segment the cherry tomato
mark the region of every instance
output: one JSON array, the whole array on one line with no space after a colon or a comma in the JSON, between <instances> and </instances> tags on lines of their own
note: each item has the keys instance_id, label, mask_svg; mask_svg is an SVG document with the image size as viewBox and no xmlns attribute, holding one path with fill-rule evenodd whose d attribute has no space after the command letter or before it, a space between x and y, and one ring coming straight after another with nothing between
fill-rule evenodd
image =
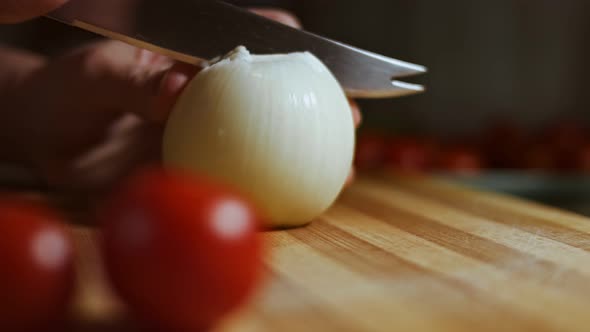
<instances>
[{"instance_id":1,"label":"cherry tomato","mask_svg":"<svg viewBox=\"0 0 590 332\"><path fill-rule=\"evenodd\" d=\"M580 123L580 121L570 120L566 120L564 119L551 126L544 131L541 136L542 143L550 147L553 152L555 160L555 168L559 168L561 170L570 170L576 168L576 157L577 151L585 145L587 140L586 129Z\"/></svg>"},{"instance_id":2,"label":"cherry tomato","mask_svg":"<svg viewBox=\"0 0 590 332\"><path fill-rule=\"evenodd\" d=\"M576 162L576 170L577 170L583 173L590 173L590 144L587 144L583 146L576 152L575 158Z\"/></svg>"},{"instance_id":3,"label":"cherry tomato","mask_svg":"<svg viewBox=\"0 0 590 332\"><path fill-rule=\"evenodd\" d=\"M567 149L573 146L578 146L586 141L586 128L580 124L580 121L564 119L549 127L542 133L542 137L545 143L551 144L553 146Z\"/></svg>"},{"instance_id":4,"label":"cherry tomato","mask_svg":"<svg viewBox=\"0 0 590 332\"><path fill-rule=\"evenodd\" d=\"M528 169L546 171L550 171L554 170L558 168L558 160L555 151L551 145L541 143L537 143L529 148L525 153L523 159L523 168Z\"/></svg>"},{"instance_id":5,"label":"cherry tomato","mask_svg":"<svg viewBox=\"0 0 590 332\"><path fill-rule=\"evenodd\" d=\"M484 162L482 157L475 148L457 146L456 147L452 147L446 150L439 155L438 162L437 164L440 169L458 173L470 174L479 173L484 166Z\"/></svg>"},{"instance_id":6,"label":"cherry tomato","mask_svg":"<svg viewBox=\"0 0 590 332\"><path fill-rule=\"evenodd\" d=\"M63 218L51 209L38 202L27 201L14 198L0 197L0 233L2 237L0 245L0 331L44 331L56 329L63 323L74 288L73 242L63 223Z\"/></svg>"},{"instance_id":7,"label":"cherry tomato","mask_svg":"<svg viewBox=\"0 0 590 332\"><path fill-rule=\"evenodd\" d=\"M379 135L373 134L360 134L357 140L355 158L355 166L362 170L369 170L379 168L383 164L385 156L385 139Z\"/></svg>"},{"instance_id":8,"label":"cherry tomato","mask_svg":"<svg viewBox=\"0 0 590 332\"><path fill-rule=\"evenodd\" d=\"M131 312L145 324L167 331L199 331L211 327L223 316L245 302L259 280L262 264L260 239L257 232L260 220L254 208L240 195L227 188L203 178L191 176L178 172L150 169L132 177L110 201L99 218L102 225L102 249L107 272L115 290L128 305Z\"/></svg>"},{"instance_id":9,"label":"cherry tomato","mask_svg":"<svg viewBox=\"0 0 590 332\"><path fill-rule=\"evenodd\" d=\"M528 145L528 139L524 130L509 122L498 122L487 129L483 134L481 147L484 153L485 158L491 167L498 168L517 168L523 164L523 157Z\"/></svg>"},{"instance_id":10,"label":"cherry tomato","mask_svg":"<svg viewBox=\"0 0 590 332\"><path fill-rule=\"evenodd\" d=\"M388 166L395 169L405 171L424 171L430 168L435 158L435 150L434 145L426 141L414 138L404 137L398 137L391 140L388 145L386 158Z\"/></svg>"}]
</instances>

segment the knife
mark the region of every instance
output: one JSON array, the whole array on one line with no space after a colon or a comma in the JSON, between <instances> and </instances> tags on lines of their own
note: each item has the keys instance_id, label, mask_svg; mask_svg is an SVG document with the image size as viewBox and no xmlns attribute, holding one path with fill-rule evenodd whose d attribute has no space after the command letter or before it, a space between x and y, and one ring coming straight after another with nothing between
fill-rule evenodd
<instances>
[{"instance_id":1,"label":"knife","mask_svg":"<svg viewBox=\"0 0 590 332\"><path fill-rule=\"evenodd\" d=\"M350 97L363 98L379 98L396 97L420 92L424 90L423 86L399 81L395 78L425 73L426 67L386 57L278 23L221 1L207 0L72 0L46 16L50 18L110 38L166 55L176 60L193 64L225 54L240 45L245 45L253 54L265 54L309 51L323 61L332 72ZM95 9L98 2L101 10Z\"/></svg>"}]
</instances>

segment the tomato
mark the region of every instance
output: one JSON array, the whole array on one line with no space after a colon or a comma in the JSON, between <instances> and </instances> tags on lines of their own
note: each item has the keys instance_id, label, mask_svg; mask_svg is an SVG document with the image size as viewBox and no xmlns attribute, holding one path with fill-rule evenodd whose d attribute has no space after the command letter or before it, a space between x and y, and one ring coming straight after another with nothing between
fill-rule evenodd
<instances>
[{"instance_id":1,"label":"tomato","mask_svg":"<svg viewBox=\"0 0 590 332\"><path fill-rule=\"evenodd\" d=\"M2 237L0 244L0 311L0 331L46 331L58 327L64 320L74 288L73 242L63 223L63 218L51 209L42 204L15 198L0 197L0 233Z\"/></svg>"},{"instance_id":2,"label":"tomato","mask_svg":"<svg viewBox=\"0 0 590 332\"><path fill-rule=\"evenodd\" d=\"M515 168L523 164L522 158L528 146L528 139L524 130L509 122L498 122L487 129L483 134L481 147L484 153L485 158L491 167L500 168Z\"/></svg>"},{"instance_id":3,"label":"tomato","mask_svg":"<svg viewBox=\"0 0 590 332\"><path fill-rule=\"evenodd\" d=\"M578 149L578 150L575 155L575 159L576 161L575 165L577 170L583 173L590 173L590 144L587 144Z\"/></svg>"},{"instance_id":4,"label":"tomato","mask_svg":"<svg viewBox=\"0 0 590 332\"><path fill-rule=\"evenodd\" d=\"M473 148L467 147L455 146L446 150L440 154L437 165L440 169L460 173L471 174L478 173L484 166L483 158L477 150Z\"/></svg>"},{"instance_id":5,"label":"tomato","mask_svg":"<svg viewBox=\"0 0 590 332\"><path fill-rule=\"evenodd\" d=\"M435 150L434 145L426 141L414 138L402 137L391 139L388 145L386 158L388 166L395 169L405 171L424 171L430 168L434 160Z\"/></svg>"},{"instance_id":6,"label":"tomato","mask_svg":"<svg viewBox=\"0 0 590 332\"><path fill-rule=\"evenodd\" d=\"M257 231L260 221L255 209L240 195L227 188L206 179L171 171L152 169L144 171L128 180L109 202L99 217L102 227L101 246L108 275L115 290L128 305L131 312L144 323L165 331L198 331L211 327L223 316L245 302L259 280L262 268L261 243Z\"/></svg>"},{"instance_id":7,"label":"tomato","mask_svg":"<svg viewBox=\"0 0 590 332\"><path fill-rule=\"evenodd\" d=\"M548 127L542 134L543 142L559 148L569 149L573 146L578 146L586 141L586 128L580 124L580 121L563 119L557 122L553 125Z\"/></svg>"},{"instance_id":8,"label":"tomato","mask_svg":"<svg viewBox=\"0 0 590 332\"><path fill-rule=\"evenodd\" d=\"M537 143L529 148L525 153L523 159L523 167L527 169L547 171L551 171L557 169L559 164L556 155L555 151L551 145L541 143Z\"/></svg>"},{"instance_id":9,"label":"tomato","mask_svg":"<svg viewBox=\"0 0 590 332\"><path fill-rule=\"evenodd\" d=\"M558 168L562 170L573 169L576 167L576 154L578 150L584 146L587 140L586 129L581 125L579 121L571 120L561 120L548 128L541 134L542 143L550 147L554 153L555 163L555 168Z\"/></svg>"},{"instance_id":10,"label":"tomato","mask_svg":"<svg viewBox=\"0 0 590 332\"><path fill-rule=\"evenodd\" d=\"M355 166L362 170L369 170L378 168L383 165L385 154L385 141L383 137L375 134L362 134L358 136L356 145L355 162Z\"/></svg>"}]
</instances>

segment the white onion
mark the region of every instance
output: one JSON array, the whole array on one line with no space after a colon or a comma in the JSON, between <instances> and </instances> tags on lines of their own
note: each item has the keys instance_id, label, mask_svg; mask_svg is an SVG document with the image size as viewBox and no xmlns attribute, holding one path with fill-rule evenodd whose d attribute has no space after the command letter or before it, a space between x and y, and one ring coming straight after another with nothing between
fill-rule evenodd
<instances>
[{"instance_id":1,"label":"white onion","mask_svg":"<svg viewBox=\"0 0 590 332\"><path fill-rule=\"evenodd\" d=\"M163 156L166 165L190 170L216 178L237 187L250 197L267 216L267 227L288 227L306 224L326 210L334 201L343 187L351 166L354 147L354 128L351 110L341 86L321 61L308 52L271 55L252 55L243 47L238 47L232 53L200 72L190 83L179 99L168 121L164 137Z\"/></svg>"}]
</instances>

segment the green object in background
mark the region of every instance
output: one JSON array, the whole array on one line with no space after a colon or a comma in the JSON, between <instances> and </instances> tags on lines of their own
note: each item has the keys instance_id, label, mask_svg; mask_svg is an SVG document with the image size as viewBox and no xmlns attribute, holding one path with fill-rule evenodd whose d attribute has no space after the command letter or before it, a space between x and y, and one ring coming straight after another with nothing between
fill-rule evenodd
<instances>
[{"instance_id":1,"label":"green object in background","mask_svg":"<svg viewBox=\"0 0 590 332\"><path fill-rule=\"evenodd\" d=\"M497 172L489 172L478 175L456 175L440 174L444 179L477 189L503 193L527 199L590 216L590 175L575 175L542 173L511 171L501 171Z\"/></svg>"}]
</instances>

